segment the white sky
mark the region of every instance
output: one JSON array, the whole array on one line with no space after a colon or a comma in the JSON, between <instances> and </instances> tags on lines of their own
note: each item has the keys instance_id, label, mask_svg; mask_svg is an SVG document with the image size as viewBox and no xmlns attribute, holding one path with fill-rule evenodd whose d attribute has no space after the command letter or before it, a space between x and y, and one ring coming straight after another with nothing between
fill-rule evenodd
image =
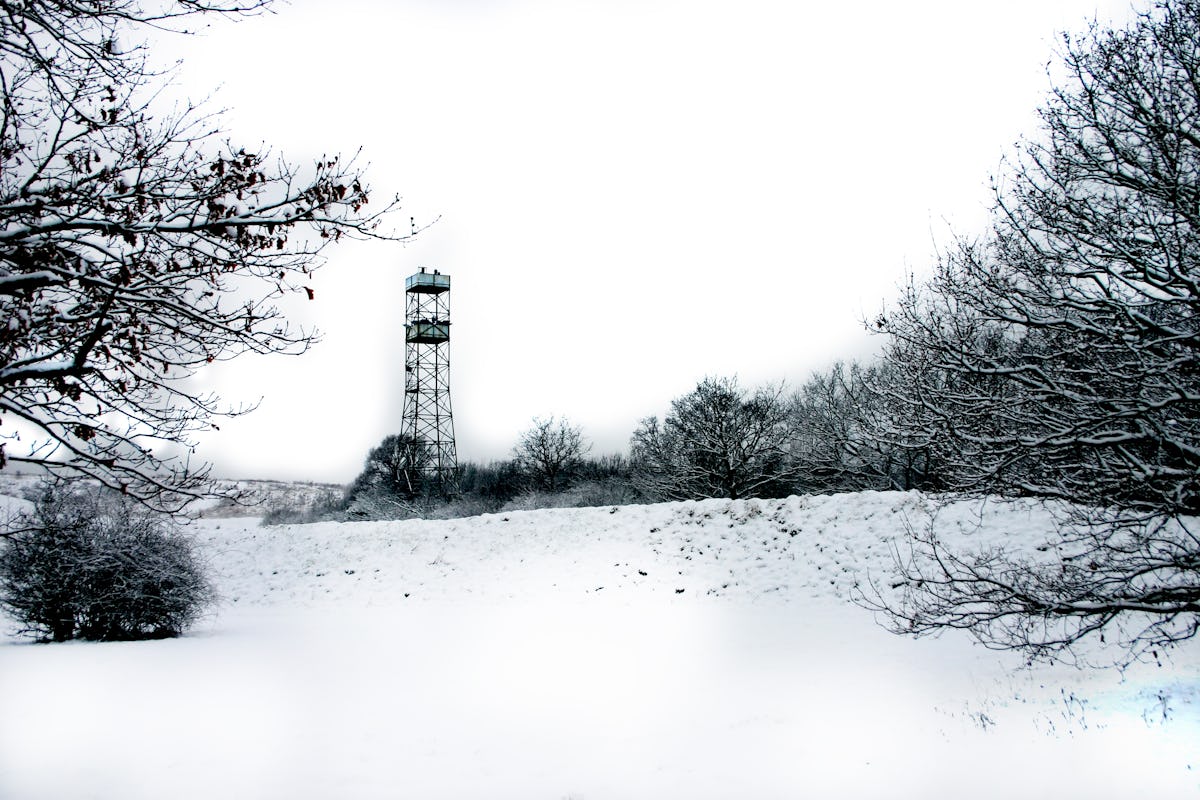
<instances>
[{"instance_id":1,"label":"white sky","mask_svg":"<svg viewBox=\"0 0 1200 800\"><path fill-rule=\"evenodd\" d=\"M246 358L210 371L200 380L232 402L262 400L261 408L202 441L200 452L222 476L350 481L369 448L400 427L402 405L404 278L422 266L452 275L452 396L460 461L502 459L534 416L565 415L583 427L597 454L623 451L640 417L659 414L706 375L737 375L745 386L784 379L794 386L838 358L862 356L876 347L860 323L889 299L908 270L921 272L949 229L980 230L988 198L986 181L1017 137L1033 130L1058 30L1081 30L1089 18L1127 17L1129 2L1086 0L863 2L820 5L770 0L544 0L295 0L265 17L213 25L196 37L171 39L158 53L185 59L178 83L193 97L214 93L231 139L252 146L264 141L293 161L362 148L376 197L404 196L397 228L440 220L411 244L349 244L334 250L315 282L317 300L298 309L325 334L321 344L301 358Z\"/></svg>"}]
</instances>

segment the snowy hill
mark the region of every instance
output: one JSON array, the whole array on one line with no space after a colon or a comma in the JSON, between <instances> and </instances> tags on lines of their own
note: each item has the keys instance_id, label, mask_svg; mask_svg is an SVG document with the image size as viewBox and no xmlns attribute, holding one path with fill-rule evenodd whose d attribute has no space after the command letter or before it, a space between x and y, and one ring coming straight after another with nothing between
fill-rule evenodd
<instances>
[{"instance_id":1,"label":"snowy hill","mask_svg":"<svg viewBox=\"0 0 1200 800\"><path fill-rule=\"evenodd\" d=\"M221 592L228 602L252 604L350 602L388 603L405 598L436 601L470 598L560 600L606 591L627 598L657 595L741 599L777 598L784 601L848 600L850 587L869 573L886 576L892 569L891 541L909 524L924 525L936 509L940 525L986 544L1014 534L1033 540L1045 536L1049 519L1035 503L1017 503L994 507L981 523L977 503L959 503L944 508L918 493L866 492L850 495L795 497L784 500L716 500L636 506L520 511L443 521L324 523L259 528L213 520L202 521L194 533L219 574Z\"/></svg>"},{"instance_id":2,"label":"snowy hill","mask_svg":"<svg viewBox=\"0 0 1200 800\"><path fill-rule=\"evenodd\" d=\"M448 521L324 523L263 528L250 518L201 518L191 529L217 581L222 604L199 630L179 640L128 644L40 646L0 641L0 797L193 798L695 798L1186 797L1200 791L1197 649L1185 647L1168 663L1117 673L1046 667L1014 672L1021 659L976 647L962 634L917 641L891 636L849 599L857 582L890 573L893 537L936 514L939 530L965 543L1037 545L1051 522L1037 503L957 503L944 507L917 492L863 494L515 512Z\"/></svg>"}]
</instances>

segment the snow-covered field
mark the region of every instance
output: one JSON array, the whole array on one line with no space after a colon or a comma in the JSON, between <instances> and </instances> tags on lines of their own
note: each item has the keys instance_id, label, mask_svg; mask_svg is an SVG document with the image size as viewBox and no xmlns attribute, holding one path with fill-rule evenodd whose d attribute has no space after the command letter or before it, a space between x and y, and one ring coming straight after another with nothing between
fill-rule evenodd
<instances>
[{"instance_id":1,"label":"snow-covered field","mask_svg":"<svg viewBox=\"0 0 1200 800\"><path fill-rule=\"evenodd\" d=\"M855 582L891 569L889 542L908 521L921 525L933 503L917 493L866 493L769 501L725 501L506 513L459 520L259 527L256 519L201 519L192 528L217 580L222 604L184 639L144 643L41 645L0 638L0 799L149 798L654 798L1182 798L1200 795L1200 649L1190 644L1162 663L1125 671L1081 671L1062 666L1017 670L1019 657L983 650L961 634L917 641L891 636L849 599ZM942 532L958 531L966 543L1039 536L1049 523L1037 505L963 504L938 512Z\"/></svg>"}]
</instances>

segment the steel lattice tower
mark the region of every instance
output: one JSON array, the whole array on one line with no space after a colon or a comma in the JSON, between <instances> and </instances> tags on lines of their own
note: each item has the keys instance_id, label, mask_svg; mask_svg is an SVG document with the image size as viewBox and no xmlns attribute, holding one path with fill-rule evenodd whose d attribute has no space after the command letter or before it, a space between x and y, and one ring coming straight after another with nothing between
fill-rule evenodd
<instances>
[{"instance_id":1,"label":"steel lattice tower","mask_svg":"<svg viewBox=\"0 0 1200 800\"><path fill-rule=\"evenodd\" d=\"M423 268L406 279L406 328L405 395L402 429L402 436L412 449L409 455L410 490L415 493L423 490L448 494L453 492L457 482L457 465L449 382L449 351L450 323L449 300L450 278L435 270L430 274Z\"/></svg>"}]
</instances>

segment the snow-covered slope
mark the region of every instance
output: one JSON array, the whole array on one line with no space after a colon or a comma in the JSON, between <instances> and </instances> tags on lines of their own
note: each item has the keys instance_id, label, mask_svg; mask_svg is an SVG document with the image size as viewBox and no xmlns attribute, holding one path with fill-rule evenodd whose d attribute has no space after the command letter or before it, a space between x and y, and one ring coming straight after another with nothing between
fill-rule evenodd
<instances>
[{"instance_id":1,"label":"snow-covered slope","mask_svg":"<svg viewBox=\"0 0 1200 800\"><path fill-rule=\"evenodd\" d=\"M1049 517L1036 503L993 504L981 519L979 503L941 504L916 492L867 492L849 495L794 497L783 500L715 500L651 505L513 512L453 520L307 524L259 528L228 520L205 520L197 524L195 534L219 578L220 591L229 603L253 604L351 602L390 604L402 599L440 601L478 597L490 600L572 598L603 591L631 598L649 595L800 601L824 598L846 600L853 585L871 573L884 576L892 570L891 542L909 525L924 526L935 512L940 530L983 544L1005 539L1042 540L1048 531Z\"/></svg>"},{"instance_id":2,"label":"snow-covered slope","mask_svg":"<svg viewBox=\"0 0 1200 800\"><path fill-rule=\"evenodd\" d=\"M863 493L837 496L516 512L456 520L259 527L253 519L201 519L191 529L215 576L222 603L196 632L179 640L133 644L40 646L0 641L0 797L39 798L696 798L1187 797L1200 791L1197 649L1187 647L1166 663L1118 674L1053 667L1013 672L1021 659L976 648L964 634L917 641L891 636L848 599L856 583L890 573L893 537L936 516L939 531L966 544L1036 545L1051 523L1038 504L956 503L945 507L918 493Z\"/></svg>"}]
</instances>

